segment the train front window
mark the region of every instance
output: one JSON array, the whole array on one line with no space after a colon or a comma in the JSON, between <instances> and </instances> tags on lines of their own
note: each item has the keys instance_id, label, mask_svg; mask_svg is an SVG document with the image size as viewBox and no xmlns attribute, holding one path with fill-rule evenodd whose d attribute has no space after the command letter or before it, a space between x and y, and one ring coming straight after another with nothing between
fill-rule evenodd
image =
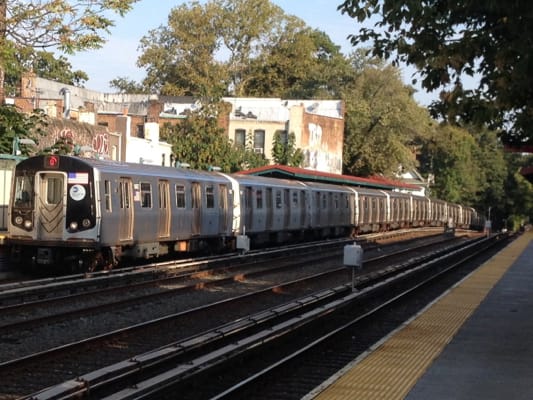
<instances>
[{"instance_id":1,"label":"train front window","mask_svg":"<svg viewBox=\"0 0 533 400\"><path fill-rule=\"evenodd\" d=\"M55 178L49 177L46 182L46 198L47 204L52 205L58 204L62 201L63 197L63 180L59 178Z\"/></svg>"},{"instance_id":2,"label":"train front window","mask_svg":"<svg viewBox=\"0 0 533 400\"><path fill-rule=\"evenodd\" d=\"M33 208L34 193L33 189L34 185L34 180L33 176L17 176L15 182L14 203L16 207L25 208Z\"/></svg>"}]
</instances>

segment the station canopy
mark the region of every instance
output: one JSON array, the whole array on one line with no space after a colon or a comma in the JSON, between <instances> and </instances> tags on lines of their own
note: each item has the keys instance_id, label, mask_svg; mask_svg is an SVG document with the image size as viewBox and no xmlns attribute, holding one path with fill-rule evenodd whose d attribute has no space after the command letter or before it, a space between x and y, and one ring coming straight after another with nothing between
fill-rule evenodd
<instances>
[{"instance_id":1,"label":"station canopy","mask_svg":"<svg viewBox=\"0 0 533 400\"><path fill-rule=\"evenodd\" d=\"M388 190L410 191L411 192L421 190L420 186L415 185L380 177L365 178L324 172L276 164L277 165L270 165L239 172L241 174L296 180L317 182L341 185L362 187L375 189Z\"/></svg>"}]
</instances>

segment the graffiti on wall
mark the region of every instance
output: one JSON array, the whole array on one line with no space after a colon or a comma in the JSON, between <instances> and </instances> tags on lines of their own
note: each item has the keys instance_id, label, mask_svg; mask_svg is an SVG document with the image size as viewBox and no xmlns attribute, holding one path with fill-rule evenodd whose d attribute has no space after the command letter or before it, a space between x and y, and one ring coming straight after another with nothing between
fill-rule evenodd
<instances>
[{"instance_id":1,"label":"graffiti on wall","mask_svg":"<svg viewBox=\"0 0 533 400\"><path fill-rule=\"evenodd\" d=\"M89 142L93 142L91 144L92 149L98 154L105 155L109 154L109 136L107 132L98 132L93 134L95 135L79 134L70 128L66 127L58 131L56 137L56 141L61 140L66 143L73 145L76 143L83 145L88 145ZM91 136L93 136L91 141Z\"/></svg>"},{"instance_id":2,"label":"graffiti on wall","mask_svg":"<svg viewBox=\"0 0 533 400\"><path fill-rule=\"evenodd\" d=\"M308 123L308 146L303 145L304 160L302 166L305 168L334 173L342 173L342 154L337 154L337 143L330 144L325 136L321 125L313 123Z\"/></svg>"},{"instance_id":3,"label":"graffiti on wall","mask_svg":"<svg viewBox=\"0 0 533 400\"><path fill-rule=\"evenodd\" d=\"M109 154L109 135L106 133L98 133L94 135L92 147L99 154Z\"/></svg>"}]
</instances>

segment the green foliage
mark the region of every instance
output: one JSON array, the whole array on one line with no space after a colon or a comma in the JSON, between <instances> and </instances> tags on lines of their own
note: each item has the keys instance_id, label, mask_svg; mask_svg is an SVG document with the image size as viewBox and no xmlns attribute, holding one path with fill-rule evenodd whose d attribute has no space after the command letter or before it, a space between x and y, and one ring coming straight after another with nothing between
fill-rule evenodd
<instances>
[{"instance_id":1,"label":"green foliage","mask_svg":"<svg viewBox=\"0 0 533 400\"><path fill-rule=\"evenodd\" d=\"M284 134L280 131L276 131L273 138L272 155L274 162L277 164L299 167L305 158L302 150L295 147L295 142L296 138L294 132L289 133L288 135L283 132Z\"/></svg>"},{"instance_id":2,"label":"green foliage","mask_svg":"<svg viewBox=\"0 0 533 400\"><path fill-rule=\"evenodd\" d=\"M109 33L109 28L115 24L109 17L112 11L121 16L131 10L133 3L139 0L94 0L90 1L54 0L29 1L19 0L3 0L9 10L9 14L0 15L0 19L5 25L5 39L13 41L17 49L34 48L46 48L55 47L62 51L69 53L80 50L98 48L102 46L105 41L103 34Z\"/></svg>"},{"instance_id":3,"label":"green foliage","mask_svg":"<svg viewBox=\"0 0 533 400\"><path fill-rule=\"evenodd\" d=\"M109 33L109 28L115 24L109 17L113 11L121 16L129 11L137 0L93 0L89 1L81 0L44 0L36 1L14 0L0 0L0 103L4 102L4 79L6 71L13 76L22 72L16 68L18 62L22 64L31 60L30 64L37 63L38 71L48 71L51 77L60 78L62 82L71 80L79 83L87 78L82 71L70 72L70 66L64 58L55 59L50 53L42 52L35 52L36 49L56 48L63 52L70 54L82 50L99 48L104 44L105 40L104 34Z\"/></svg>"},{"instance_id":4,"label":"green foliage","mask_svg":"<svg viewBox=\"0 0 533 400\"><path fill-rule=\"evenodd\" d=\"M502 211L501 218L507 218L512 226L508 226L516 231L522 224L533 222L533 184L525 179L520 173L520 169L524 166L532 164L533 156L525 156L518 154L506 154L506 159L508 167L508 172L504 182L504 187L505 195L504 200L501 205Z\"/></svg>"},{"instance_id":5,"label":"green foliage","mask_svg":"<svg viewBox=\"0 0 533 400\"><path fill-rule=\"evenodd\" d=\"M12 96L17 96L17 88L20 84L22 73L24 71L32 71L39 77L79 87L83 87L84 83L89 79L86 73L80 70L72 71L72 66L64 56L55 57L54 53L43 51L35 51L31 48L26 48L14 53L14 57L11 57L4 60L6 68L5 83L5 89L6 93Z\"/></svg>"},{"instance_id":6,"label":"green foliage","mask_svg":"<svg viewBox=\"0 0 533 400\"><path fill-rule=\"evenodd\" d=\"M138 60L138 66L146 68L147 74L141 85L145 92L155 90L164 95L187 95L205 99L218 99L222 96L246 96L296 98L334 98L342 85L348 63L341 54L338 46L334 45L325 33L308 28L303 21L295 17L285 15L282 10L269 1L259 0L211 0L201 4L196 1L176 7L170 13L167 25L151 31L141 41L140 49L142 53Z\"/></svg>"},{"instance_id":7,"label":"green foliage","mask_svg":"<svg viewBox=\"0 0 533 400\"><path fill-rule=\"evenodd\" d=\"M478 148L474 139L466 130L445 124L434 131L434 135L421 151L430 158L431 169L435 178L435 183L432 187L432 192L435 197L452 202L473 205L479 201L478 195L482 189L482 171L479 159L475 156Z\"/></svg>"},{"instance_id":8,"label":"green foliage","mask_svg":"<svg viewBox=\"0 0 533 400\"><path fill-rule=\"evenodd\" d=\"M386 66L371 59L361 59L359 54L353 54L352 59L353 68L351 81L347 79L342 94L346 106L343 156L345 173L360 176L367 176L379 174L394 177L401 168L409 170L417 166L414 155L414 149L429 132L431 121L426 111L417 105L412 96L412 91L403 84L398 70L390 66Z\"/></svg>"},{"instance_id":9,"label":"green foliage","mask_svg":"<svg viewBox=\"0 0 533 400\"><path fill-rule=\"evenodd\" d=\"M140 84L136 82L125 77L119 77L114 79L109 82L110 86L111 87L116 89L118 93L131 94L144 94L148 93L144 87Z\"/></svg>"},{"instance_id":10,"label":"green foliage","mask_svg":"<svg viewBox=\"0 0 533 400\"><path fill-rule=\"evenodd\" d=\"M143 53L138 60L137 65L146 69L147 75L143 82L144 87L157 91L163 95L184 96L193 96L210 101L217 101L224 93L229 77L226 68L215 59L216 54L220 51L221 43L218 30L220 15L220 7L212 2L208 2L204 7L197 2L192 2L190 6L181 5L173 9L170 13L167 26L162 26L158 29L150 31L148 35L142 38L140 48Z\"/></svg>"},{"instance_id":11,"label":"green foliage","mask_svg":"<svg viewBox=\"0 0 533 400\"><path fill-rule=\"evenodd\" d=\"M511 142L533 142L533 136L530 128L533 122L533 106L531 64L533 26L531 22L531 3L526 0L516 0L511 4L494 0L472 0L453 2L440 0L428 2L421 2L389 0L346 0L338 8L360 22L371 21L373 27L363 27L350 38L354 45L371 41L373 54L383 58L394 58L395 62L401 61L418 67L422 86L429 91L442 89L440 100L432 106L434 115L445 117L450 123L469 122L479 125L483 123L493 130L498 129L504 131L504 139ZM463 83L471 76L479 79L478 86L471 89Z\"/></svg>"},{"instance_id":12,"label":"green foliage","mask_svg":"<svg viewBox=\"0 0 533 400\"><path fill-rule=\"evenodd\" d=\"M15 138L19 139L28 139L33 140L37 145L39 136L44 135L44 129L47 123L46 117L41 110L37 110L30 114L21 113L15 106L9 105L2 105L0 108L0 153L7 154L12 154ZM30 145L19 145L18 148L21 152L21 155L30 155L32 149Z\"/></svg>"}]
</instances>

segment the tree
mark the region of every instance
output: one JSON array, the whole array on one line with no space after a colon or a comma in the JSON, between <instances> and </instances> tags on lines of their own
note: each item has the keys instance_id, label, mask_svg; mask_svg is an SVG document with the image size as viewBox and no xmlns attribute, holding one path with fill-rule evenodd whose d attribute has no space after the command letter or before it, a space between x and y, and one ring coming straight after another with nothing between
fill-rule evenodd
<instances>
[{"instance_id":1,"label":"tree","mask_svg":"<svg viewBox=\"0 0 533 400\"><path fill-rule=\"evenodd\" d=\"M370 41L373 47L373 55L385 58L393 58L395 62L403 62L416 66L422 79L421 86L430 91L441 88L440 100L434 103L431 108L434 116L443 117L451 123L470 122L477 124L484 123L491 129L499 129L506 141L521 143L526 142L533 143L533 136L530 129L533 123L533 79L531 72L533 49L533 28L531 3L526 0L517 0L510 3L493 0L469 0L454 2L440 0L425 2L386 0L345 0L338 9L356 19L359 23L374 22L373 27L364 27L351 37L351 42L356 45ZM479 77L479 84L471 90L465 82L467 76Z\"/></svg>"},{"instance_id":2,"label":"tree","mask_svg":"<svg viewBox=\"0 0 533 400\"><path fill-rule=\"evenodd\" d=\"M81 50L99 48L105 42L104 35L114 23L109 17L111 11L123 16L137 0L77 0L40 0L36 1L14 0L0 0L0 103L4 102L4 83L6 60L13 59L14 54L32 49L55 48L62 52L71 53Z\"/></svg>"},{"instance_id":3,"label":"tree","mask_svg":"<svg viewBox=\"0 0 533 400\"><path fill-rule=\"evenodd\" d=\"M302 98L307 99L318 98L325 99L338 98L341 89L344 85L343 78L345 78L349 69L349 62L340 51L340 47L334 44L328 36L323 32L300 26L302 21L294 21L294 25L286 27L286 31L274 39L273 43L254 59L250 63L250 67L241 87L241 93L250 96L269 96L285 98Z\"/></svg>"},{"instance_id":4,"label":"tree","mask_svg":"<svg viewBox=\"0 0 533 400\"><path fill-rule=\"evenodd\" d=\"M37 144L40 136L45 134L44 129L47 123L46 116L39 109L30 114L26 114L19 111L15 106L9 105L0 105L0 153L7 154L15 153L16 147L21 151L21 155L29 155L31 148L25 145L24 146L16 145L16 142L22 139L29 139L33 141Z\"/></svg>"},{"instance_id":5,"label":"tree","mask_svg":"<svg viewBox=\"0 0 533 400\"><path fill-rule=\"evenodd\" d=\"M118 77L110 81L110 87L117 89L118 93L133 94L144 94L149 93L143 85L125 77Z\"/></svg>"},{"instance_id":6,"label":"tree","mask_svg":"<svg viewBox=\"0 0 533 400\"><path fill-rule=\"evenodd\" d=\"M220 114L224 106L218 103L205 106L199 110L191 112L178 124L173 126L167 125L162 128L160 137L172 145L173 158L179 163L188 163L192 169L208 170L213 167L218 167L225 172L233 172L248 167L254 167L267 164L267 162L251 151L237 148L231 145L224 133L224 129L220 127L216 115Z\"/></svg>"},{"instance_id":7,"label":"tree","mask_svg":"<svg viewBox=\"0 0 533 400\"><path fill-rule=\"evenodd\" d=\"M10 95L16 96L16 90L20 83L23 71L34 71L39 77L52 80L74 86L83 87L84 83L88 80L87 74L81 70L73 71L70 62L63 56L55 57L53 53L44 51L38 51L36 52L32 49L26 49L23 51L17 52L11 61L6 60L5 81L5 92Z\"/></svg>"},{"instance_id":8,"label":"tree","mask_svg":"<svg viewBox=\"0 0 533 400\"><path fill-rule=\"evenodd\" d=\"M190 7L184 4L172 9L168 19L168 25L151 31L141 39L140 49L144 52L138 59L137 65L146 69L147 75L143 82L143 86L164 95L181 96L195 96L202 99L205 104L211 99L218 100L223 94L228 83L228 76L223 66L216 61L215 57L220 49L220 39L217 29L220 14L220 8L212 2L207 2L204 7L197 2L192 2Z\"/></svg>"},{"instance_id":9,"label":"tree","mask_svg":"<svg viewBox=\"0 0 533 400\"><path fill-rule=\"evenodd\" d=\"M337 67L348 65L339 50L325 33L311 29L301 20L293 16L285 15L281 9L269 1L259 0L211 0L202 4L195 2L174 8L169 16L167 25L152 31L141 40L140 48L142 53L138 60L138 66L146 69L147 74L142 83L145 91L154 90L165 95L187 95L205 99L218 99L223 96L272 96L290 98L334 98L334 93L330 85L334 83L341 87L337 77L344 76Z\"/></svg>"},{"instance_id":10,"label":"tree","mask_svg":"<svg viewBox=\"0 0 533 400\"><path fill-rule=\"evenodd\" d=\"M295 147L295 140L296 140L294 132L292 132L287 135L283 135L281 131L276 131L274 135L273 142L272 154L274 162L278 164L299 167L305 158L302 150Z\"/></svg>"},{"instance_id":11,"label":"tree","mask_svg":"<svg viewBox=\"0 0 533 400\"><path fill-rule=\"evenodd\" d=\"M504 204L506 213L499 216L507 222L509 228L517 230L525 224L533 222L533 185L529 182L516 170L513 170L507 177L505 187L506 195Z\"/></svg>"},{"instance_id":12,"label":"tree","mask_svg":"<svg viewBox=\"0 0 533 400\"><path fill-rule=\"evenodd\" d=\"M412 96L412 89L404 85L397 69L378 60L361 57L361 52L352 55L352 79L343 89L342 97L346 105L343 154L344 172L351 175L366 176L378 174L394 177L401 168L408 170L416 166L414 148L430 130L431 121L426 111L417 105Z\"/></svg>"},{"instance_id":13,"label":"tree","mask_svg":"<svg viewBox=\"0 0 533 400\"><path fill-rule=\"evenodd\" d=\"M483 179L484 175L478 154L479 147L471 134L463 128L444 123L432 132L432 136L425 143L421 152L424 156L422 160L422 171L426 173L431 172L434 176L435 182L431 189L434 197L451 202L474 206L479 203L479 197L484 188Z\"/></svg>"}]
</instances>

